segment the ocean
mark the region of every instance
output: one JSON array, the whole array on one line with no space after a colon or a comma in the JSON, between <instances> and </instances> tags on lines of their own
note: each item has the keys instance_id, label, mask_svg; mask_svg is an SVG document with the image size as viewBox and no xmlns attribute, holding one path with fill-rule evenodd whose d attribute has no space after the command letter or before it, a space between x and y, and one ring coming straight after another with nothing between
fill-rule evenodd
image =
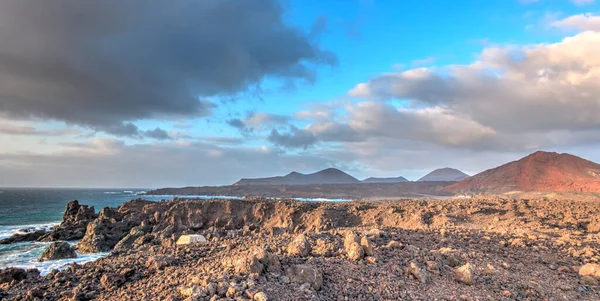
<instances>
[{"instance_id":1,"label":"ocean","mask_svg":"<svg viewBox=\"0 0 600 301\"><path fill-rule=\"evenodd\" d=\"M160 196L148 195L141 195L147 189L90 189L38 188L0 188L0 239L6 238L20 231L31 231L44 228L48 229L60 223L67 203L72 200L78 200L80 204L94 206L96 213L105 207L116 207L129 200L140 198L151 201L168 200L172 199L175 195L164 195ZM78 254L78 258L42 262L38 262L39 257L51 243L33 242L24 242L6 245L0 245L0 269L8 267L37 268L44 275L55 269L63 269L73 262L82 263L94 260L107 255L107 253L87 254ZM241 197L212 196L185 196L188 197L208 199L208 198L239 199ZM295 198L301 201L347 201L342 200ZM71 245L78 242L70 241Z\"/></svg>"},{"instance_id":2,"label":"ocean","mask_svg":"<svg viewBox=\"0 0 600 301\"><path fill-rule=\"evenodd\" d=\"M68 189L36 188L0 188L0 239L8 237L24 229L32 230L51 227L60 224L67 203L72 200L77 200L82 204L93 206L97 212L106 206L115 207L129 200L139 198L154 201L165 199L171 199L175 196L140 196L146 189ZM37 262L43 251L52 243L27 242L4 245L0 245L0 268L12 267L29 268L38 268L42 274L47 274L53 269L63 269L73 262L82 263L96 259L106 255L106 253L90 254L78 254L78 258L43 262ZM199 198L212 198L208 196L192 196ZM221 198L236 198L234 197L217 197ZM77 242L72 240L71 245Z\"/></svg>"}]
</instances>

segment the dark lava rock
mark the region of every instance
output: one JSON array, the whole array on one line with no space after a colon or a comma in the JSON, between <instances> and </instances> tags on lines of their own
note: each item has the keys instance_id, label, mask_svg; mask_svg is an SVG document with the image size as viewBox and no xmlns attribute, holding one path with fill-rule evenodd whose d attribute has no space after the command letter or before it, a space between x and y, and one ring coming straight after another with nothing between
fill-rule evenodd
<instances>
[{"instance_id":1,"label":"dark lava rock","mask_svg":"<svg viewBox=\"0 0 600 301\"><path fill-rule=\"evenodd\" d=\"M89 253L106 252L112 250L117 244L121 240L130 233L131 229L141 225L143 221L147 219L149 214L143 211L143 207L151 202L137 199L127 202L117 208L111 208L107 207L102 209L96 219L89 223L85 234L82 240L76 246L77 250L82 253Z\"/></svg>"},{"instance_id":2,"label":"dark lava rock","mask_svg":"<svg viewBox=\"0 0 600 301\"><path fill-rule=\"evenodd\" d=\"M0 240L0 244L9 244L21 242L31 241L35 241L39 239L43 236L47 234L46 230L37 230L32 232L28 231L30 229L23 229L23 233L17 233L8 238Z\"/></svg>"},{"instance_id":3,"label":"dark lava rock","mask_svg":"<svg viewBox=\"0 0 600 301\"><path fill-rule=\"evenodd\" d=\"M39 270L35 269L30 269L26 270L19 268L8 268L0 270L0 284L5 283L9 283L13 281L19 281L34 278L39 276L40 274Z\"/></svg>"},{"instance_id":4,"label":"dark lava rock","mask_svg":"<svg viewBox=\"0 0 600 301\"><path fill-rule=\"evenodd\" d=\"M86 205L80 205L78 201L75 200L68 203L65 211L63 217L61 224L55 228L52 232L42 236L37 240L42 241L75 240L78 240L83 238L89 223L97 217L93 206L89 207Z\"/></svg>"},{"instance_id":5,"label":"dark lava rock","mask_svg":"<svg viewBox=\"0 0 600 301\"><path fill-rule=\"evenodd\" d=\"M76 252L68 243L64 242L55 242L46 249L40 258L40 261L53 260L69 258L76 258L77 256Z\"/></svg>"}]
</instances>

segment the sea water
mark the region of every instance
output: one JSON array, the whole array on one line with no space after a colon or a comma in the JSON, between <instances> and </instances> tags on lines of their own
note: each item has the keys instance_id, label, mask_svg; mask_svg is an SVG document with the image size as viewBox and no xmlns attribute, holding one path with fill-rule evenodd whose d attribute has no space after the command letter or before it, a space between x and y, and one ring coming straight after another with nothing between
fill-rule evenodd
<instances>
[{"instance_id":1,"label":"sea water","mask_svg":"<svg viewBox=\"0 0 600 301\"><path fill-rule=\"evenodd\" d=\"M116 207L127 201L138 198L152 201L167 200L173 199L174 195L142 195L147 189L78 189L24 188L0 188L0 239L6 238L16 233L44 229L48 230L60 223L67 203L72 200L78 200L80 204L94 206L96 213L105 207ZM37 268L44 275L55 269L62 269L68 267L72 262L83 263L94 260L107 255L107 253L85 254L78 254L78 258L39 262L38 260L43 252L52 243L36 242L23 242L0 246L0 269L8 267ZM180 197L207 199L211 198L230 199L241 199L241 197L223 196L182 196ZM302 201L345 201L339 200L295 198ZM78 242L71 240L70 245Z\"/></svg>"}]
</instances>

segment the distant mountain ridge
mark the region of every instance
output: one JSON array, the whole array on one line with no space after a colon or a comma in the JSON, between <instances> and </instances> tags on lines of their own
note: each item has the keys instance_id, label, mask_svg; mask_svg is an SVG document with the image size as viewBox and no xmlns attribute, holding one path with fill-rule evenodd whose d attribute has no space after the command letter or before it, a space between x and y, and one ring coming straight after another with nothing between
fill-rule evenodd
<instances>
[{"instance_id":1,"label":"distant mountain ridge","mask_svg":"<svg viewBox=\"0 0 600 301\"><path fill-rule=\"evenodd\" d=\"M455 182L463 180L469 177L467 174L457 169L451 168L442 168L434 170L421 178L416 182L422 182L445 181L451 181Z\"/></svg>"},{"instance_id":2,"label":"distant mountain ridge","mask_svg":"<svg viewBox=\"0 0 600 301\"><path fill-rule=\"evenodd\" d=\"M397 177L372 177L362 180L363 183L398 183L411 182L405 178L401 176Z\"/></svg>"},{"instance_id":3,"label":"distant mountain ridge","mask_svg":"<svg viewBox=\"0 0 600 301\"><path fill-rule=\"evenodd\" d=\"M297 185L320 184L347 184L360 183L359 180L344 172L338 169L333 168L329 168L310 174L304 174L296 172L292 172L284 176L261 178L242 179L234 184L235 186L242 185Z\"/></svg>"},{"instance_id":4,"label":"distant mountain ridge","mask_svg":"<svg viewBox=\"0 0 600 301\"><path fill-rule=\"evenodd\" d=\"M600 164L595 163L573 155L564 153L563 154L538 151L523 158L480 173L462 181L446 187L444 191L453 192L503 193L514 191L571 191L600 192Z\"/></svg>"}]
</instances>

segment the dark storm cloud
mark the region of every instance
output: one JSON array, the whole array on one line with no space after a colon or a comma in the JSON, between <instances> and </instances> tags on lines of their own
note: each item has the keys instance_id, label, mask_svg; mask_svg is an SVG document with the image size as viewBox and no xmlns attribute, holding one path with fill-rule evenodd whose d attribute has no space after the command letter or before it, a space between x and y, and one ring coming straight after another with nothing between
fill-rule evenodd
<instances>
[{"instance_id":1,"label":"dark storm cloud","mask_svg":"<svg viewBox=\"0 0 600 301\"><path fill-rule=\"evenodd\" d=\"M156 128L153 130L148 130L143 132L143 135L150 138L158 140L167 140L172 139L168 133L168 132L160 128Z\"/></svg>"},{"instance_id":2,"label":"dark storm cloud","mask_svg":"<svg viewBox=\"0 0 600 301\"><path fill-rule=\"evenodd\" d=\"M308 34L286 25L282 19L283 11L277 0L197 0L160 1L150 0L114 0L92 1L68 0L2 0L0 5L0 112L15 116L60 120L119 135L137 135L139 131L132 122L142 119L191 118L209 115L214 104L200 99L217 96L229 96L244 92L267 76L289 79L314 80L314 67L319 64L336 64L335 55L321 49Z\"/></svg>"},{"instance_id":3,"label":"dark storm cloud","mask_svg":"<svg viewBox=\"0 0 600 301\"><path fill-rule=\"evenodd\" d=\"M267 139L273 144L287 148L303 148L305 149L317 143L317 137L312 133L306 130L297 128L293 125L289 127L289 131L280 133L277 129L273 129Z\"/></svg>"}]
</instances>

